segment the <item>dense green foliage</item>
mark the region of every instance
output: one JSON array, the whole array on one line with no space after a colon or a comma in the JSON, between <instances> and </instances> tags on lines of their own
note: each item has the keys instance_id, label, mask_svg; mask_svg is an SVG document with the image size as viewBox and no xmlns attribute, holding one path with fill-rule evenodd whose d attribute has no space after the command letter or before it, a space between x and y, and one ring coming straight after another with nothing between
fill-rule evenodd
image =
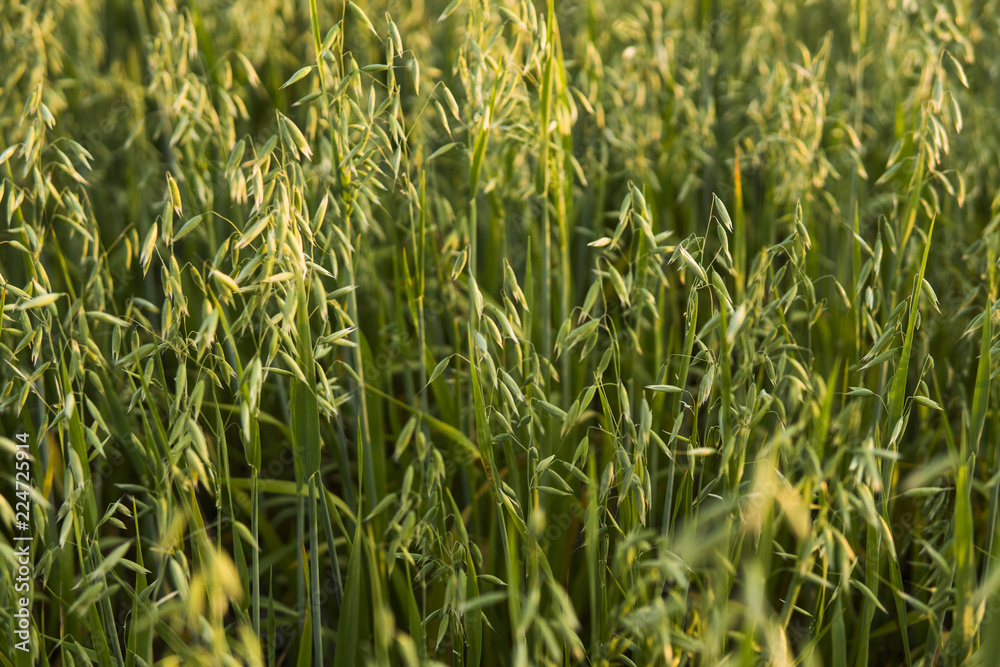
<instances>
[{"instance_id":1,"label":"dense green foliage","mask_svg":"<svg viewBox=\"0 0 1000 667\"><path fill-rule=\"evenodd\" d=\"M390 664L507 665L1000 665L1000 575L997 365L1000 58L1000 2L705 0L695 3L565 1L335 2L264 0L6 0L0 4L0 396L4 460L14 461L15 432L28 432L33 464L33 658L15 650L15 467L5 465L0 490L0 665Z\"/></svg>"}]
</instances>

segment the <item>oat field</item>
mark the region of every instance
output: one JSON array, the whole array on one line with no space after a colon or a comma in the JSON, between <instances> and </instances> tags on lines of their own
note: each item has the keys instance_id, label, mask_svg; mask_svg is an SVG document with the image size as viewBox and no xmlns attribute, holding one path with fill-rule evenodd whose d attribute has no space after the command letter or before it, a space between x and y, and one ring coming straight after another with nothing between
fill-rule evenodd
<instances>
[{"instance_id":1,"label":"oat field","mask_svg":"<svg viewBox=\"0 0 1000 667\"><path fill-rule=\"evenodd\" d=\"M780 667L1000 665L1000 396L1000 3L995 0L694 0L0 0L0 666L354 665Z\"/></svg>"}]
</instances>

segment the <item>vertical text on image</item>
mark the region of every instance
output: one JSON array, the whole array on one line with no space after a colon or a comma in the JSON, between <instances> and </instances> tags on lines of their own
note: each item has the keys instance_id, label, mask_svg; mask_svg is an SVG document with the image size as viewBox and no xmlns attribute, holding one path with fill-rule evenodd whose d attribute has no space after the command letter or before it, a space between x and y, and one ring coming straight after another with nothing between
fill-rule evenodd
<instances>
[{"instance_id":1,"label":"vertical text on image","mask_svg":"<svg viewBox=\"0 0 1000 667\"><path fill-rule=\"evenodd\" d=\"M16 448L15 479L15 528L17 532L13 538L18 544L14 551L17 562L15 577L16 609L14 614L15 624L14 633L19 641L14 645L18 651L30 652L30 616L31 584L33 579L31 549L33 538L31 534L31 500L29 490L31 483L30 456L28 449L28 433L19 433L15 435L17 441Z\"/></svg>"}]
</instances>

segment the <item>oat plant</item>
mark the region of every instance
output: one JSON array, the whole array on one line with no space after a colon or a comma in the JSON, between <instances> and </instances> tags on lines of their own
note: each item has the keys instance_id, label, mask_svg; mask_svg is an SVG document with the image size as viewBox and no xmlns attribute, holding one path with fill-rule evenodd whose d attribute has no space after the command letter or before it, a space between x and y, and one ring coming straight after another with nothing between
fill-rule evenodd
<instances>
[{"instance_id":1,"label":"oat plant","mask_svg":"<svg viewBox=\"0 0 1000 667\"><path fill-rule=\"evenodd\" d=\"M573 1L88 0L76 3L9 0L0 9L0 442L12 465L23 438L29 444L31 490L19 488L14 464L0 474L0 665L719 665L992 665L1000 663L1000 414L994 389L1000 369L1000 237L997 2ZM31 535L31 591L17 588L23 532ZM19 650L17 600L28 594L30 650Z\"/></svg>"}]
</instances>

